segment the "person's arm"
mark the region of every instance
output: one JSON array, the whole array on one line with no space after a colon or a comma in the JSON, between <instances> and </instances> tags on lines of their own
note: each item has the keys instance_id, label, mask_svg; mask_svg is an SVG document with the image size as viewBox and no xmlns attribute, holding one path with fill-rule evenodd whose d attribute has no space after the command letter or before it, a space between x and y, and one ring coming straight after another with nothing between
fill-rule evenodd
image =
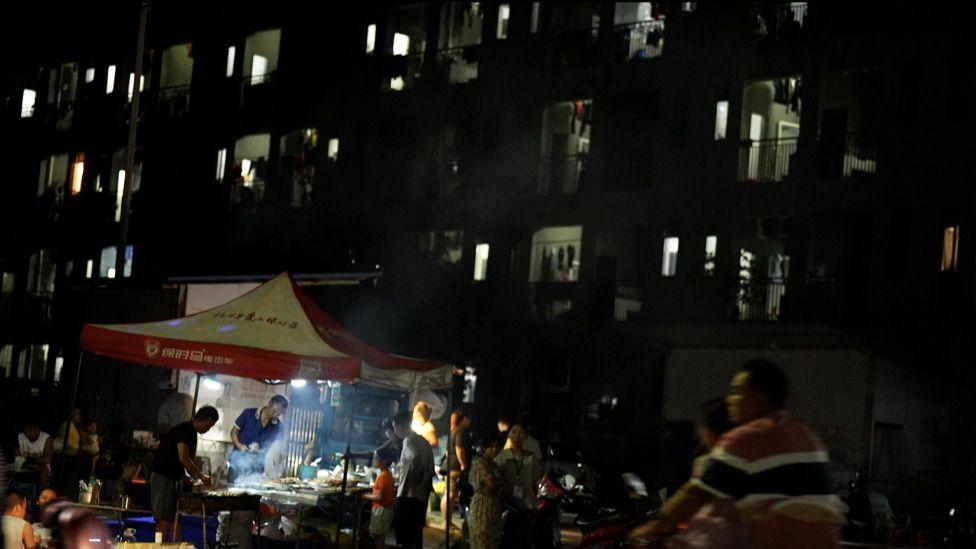
<instances>
[{"instance_id":1,"label":"person's arm","mask_svg":"<svg viewBox=\"0 0 976 549\"><path fill-rule=\"evenodd\" d=\"M190 457L187 444L183 442L179 442L177 445L178 456L181 464L187 472L192 478L201 480L207 487L212 486L211 479L199 470L191 457Z\"/></svg>"},{"instance_id":2,"label":"person's arm","mask_svg":"<svg viewBox=\"0 0 976 549\"><path fill-rule=\"evenodd\" d=\"M459 464L461 472L468 470L470 465L466 449L462 441L455 441L455 451Z\"/></svg>"},{"instance_id":3,"label":"person's arm","mask_svg":"<svg viewBox=\"0 0 976 549\"><path fill-rule=\"evenodd\" d=\"M248 451L248 446L242 443L239 437L240 428L236 424L232 427L230 435L233 443L237 450L244 451Z\"/></svg>"},{"instance_id":4,"label":"person's arm","mask_svg":"<svg viewBox=\"0 0 976 549\"><path fill-rule=\"evenodd\" d=\"M432 449L438 448L439 445L435 429L432 428L426 432L423 436L427 441Z\"/></svg>"},{"instance_id":5,"label":"person's arm","mask_svg":"<svg viewBox=\"0 0 976 549\"><path fill-rule=\"evenodd\" d=\"M22 535L22 542L25 549L36 549L37 545L37 541L35 537L33 529L30 523L25 523L23 528Z\"/></svg>"},{"instance_id":6,"label":"person's arm","mask_svg":"<svg viewBox=\"0 0 976 549\"><path fill-rule=\"evenodd\" d=\"M41 455L38 460L40 464L44 465L48 465L52 462L54 450L53 449L53 439L49 435L44 444L44 449Z\"/></svg>"},{"instance_id":7,"label":"person's arm","mask_svg":"<svg viewBox=\"0 0 976 549\"><path fill-rule=\"evenodd\" d=\"M652 538L660 534L668 532L675 528L678 524L689 521L706 503L717 497L689 481L684 485L670 498L662 506L656 519L645 523L633 530L628 537L632 539Z\"/></svg>"}]
</instances>

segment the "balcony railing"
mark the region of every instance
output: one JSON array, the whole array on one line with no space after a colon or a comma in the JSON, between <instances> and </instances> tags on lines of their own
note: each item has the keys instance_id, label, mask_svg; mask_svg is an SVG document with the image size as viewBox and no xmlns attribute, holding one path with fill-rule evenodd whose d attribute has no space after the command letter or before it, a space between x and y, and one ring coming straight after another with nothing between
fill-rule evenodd
<instances>
[{"instance_id":1,"label":"balcony railing","mask_svg":"<svg viewBox=\"0 0 976 549\"><path fill-rule=\"evenodd\" d=\"M877 170L878 150L878 134L871 132L855 132L834 137L828 136L821 136L818 142L817 175L821 177L860 177L874 174Z\"/></svg>"},{"instance_id":2,"label":"balcony railing","mask_svg":"<svg viewBox=\"0 0 976 549\"><path fill-rule=\"evenodd\" d=\"M756 141L748 140L744 141L740 149L738 180L742 182L757 181L780 181L793 175L791 169L791 164L793 157L797 150L797 138L788 138L784 139L769 139Z\"/></svg>"},{"instance_id":3,"label":"balcony railing","mask_svg":"<svg viewBox=\"0 0 976 549\"><path fill-rule=\"evenodd\" d=\"M480 46L468 46L464 47L451 48L438 51L438 62L445 74L443 77L449 83L453 84L464 83L477 79L478 73L478 58L480 51Z\"/></svg>"},{"instance_id":4,"label":"balcony railing","mask_svg":"<svg viewBox=\"0 0 976 549\"><path fill-rule=\"evenodd\" d=\"M250 86L254 86L274 83L277 78L277 71L259 75L243 76L243 84Z\"/></svg>"},{"instance_id":5,"label":"balcony railing","mask_svg":"<svg viewBox=\"0 0 976 549\"><path fill-rule=\"evenodd\" d=\"M664 20L651 20L615 26L613 31L614 59L617 63L637 62L662 56L664 40Z\"/></svg>"},{"instance_id":6,"label":"balcony railing","mask_svg":"<svg viewBox=\"0 0 976 549\"><path fill-rule=\"evenodd\" d=\"M786 280L782 278L776 278L759 281L741 281L736 288L733 315L736 320L743 321L778 321L781 317L781 307L783 298L787 291Z\"/></svg>"},{"instance_id":7,"label":"balcony railing","mask_svg":"<svg viewBox=\"0 0 976 549\"><path fill-rule=\"evenodd\" d=\"M190 85L184 86L161 88L159 91L159 96L157 109L159 114L165 118L176 119L182 118L187 115L189 110L190 98Z\"/></svg>"},{"instance_id":8,"label":"balcony railing","mask_svg":"<svg viewBox=\"0 0 976 549\"><path fill-rule=\"evenodd\" d=\"M588 156L584 154L553 157L545 157L540 160L539 176L537 193L541 195L576 194L585 180L585 175L588 170Z\"/></svg>"},{"instance_id":9,"label":"balcony railing","mask_svg":"<svg viewBox=\"0 0 976 549\"><path fill-rule=\"evenodd\" d=\"M626 322L641 314L642 306L643 296L641 288L629 286L618 286L614 300L614 321Z\"/></svg>"}]
</instances>

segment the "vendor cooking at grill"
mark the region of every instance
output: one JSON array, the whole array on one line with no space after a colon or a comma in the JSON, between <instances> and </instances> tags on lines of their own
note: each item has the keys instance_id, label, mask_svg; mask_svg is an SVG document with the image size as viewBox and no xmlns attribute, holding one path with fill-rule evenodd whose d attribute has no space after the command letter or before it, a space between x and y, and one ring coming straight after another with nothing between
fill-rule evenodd
<instances>
[{"instance_id":1,"label":"vendor cooking at grill","mask_svg":"<svg viewBox=\"0 0 976 549\"><path fill-rule=\"evenodd\" d=\"M235 447L229 458L228 480L232 483L246 476L264 472L264 452L268 450L280 434L280 419L288 407L288 400L283 395L274 395L265 407L244 409L234 422L230 435Z\"/></svg>"},{"instance_id":2,"label":"vendor cooking at grill","mask_svg":"<svg viewBox=\"0 0 976 549\"><path fill-rule=\"evenodd\" d=\"M192 420L174 426L163 436L155 453L150 480L151 507L156 524L156 531L168 536L171 532L176 515L177 501L181 492L181 483L187 475L199 480L206 486L213 486L210 477L202 473L194 462L198 435L208 432L219 419L219 412L212 406L204 406L197 411Z\"/></svg>"}]
</instances>

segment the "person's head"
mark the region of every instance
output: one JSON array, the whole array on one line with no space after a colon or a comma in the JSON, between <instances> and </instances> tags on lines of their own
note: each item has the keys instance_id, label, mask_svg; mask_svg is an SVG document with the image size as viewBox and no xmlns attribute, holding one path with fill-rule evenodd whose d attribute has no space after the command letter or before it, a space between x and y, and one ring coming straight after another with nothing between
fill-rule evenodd
<instances>
[{"instance_id":1,"label":"person's head","mask_svg":"<svg viewBox=\"0 0 976 549\"><path fill-rule=\"evenodd\" d=\"M487 433L479 438L478 447L480 447L482 455L489 460L493 460L502 448L503 445L501 440L493 433Z\"/></svg>"},{"instance_id":2,"label":"person's head","mask_svg":"<svg viewBox=\"0 0 976 549\"><path fill-rule=\"evenodd\" d=\"M174 384L169 381L164 381L159 384L158 388L161 393L165 395L168 395L176 392L176 388Z\"/></svg>"},{"instance_id":3,"label":"person's head","mask_svg":"<svg viewBox=\"0 0 976 549\"><path fill-rule=\"evenodd\" d=\"M723 398L717 397L708 400L701 405L696 423L696 433L702 445L706 448L710 450L724 433L732 428L732 424L729 418L728 407Z\"/></svg>"},{"instance_id":4,"label":"person's head","mask_svg":"<svg viewBox=\"0 0 976 549\"><path fill-rule=\"evenodd\" d=\"M758 358L744 363L732 380L729 393L726 400L731 421L736 424L744 424L785 407L788 399L788 380L782 369L773 360Z\"/></svg>"},{"instance_id":5,"label":"person's head","mask_svg":"<svg viewBox=\"0 0 976 549\"><path fill-rule=\"evenodd\" d=\"M97 421L93 418L87 418L81 422L81 433L84 435L89 436L97 434L98 430Z\"/></svg>"},{"instance_id":6,"label":"person's head","mask_svg":"<svg viewBox=\"0 0 976 549\"><path fill-rule=\"evenodd\" d=\"M82 419L82 411L78 408L73 408L71 415L71 422L77 425L81 423Z\"/></svg>"},{"instance_id":7,"label":"person's head","mask_svg":"<svg viewBox=\"0 0 976 549\"><path fill-rule=\"evenodd\" d=\"M374 452L374 457L373 462L374 466L383 469L388 469L398 458L396 452L393 448L383 447Z\"/></svg>"},{"instance_id":8,"label":"person's head","mask_svg":"<svg viewBox=\"0 0 976 549\"><path fill-rule=\"evenodd\" d=\"M288 407L289 403L286 397L282 395L274 395L270 400L268 406L268 412L273 419L278 419L284 414Z\"/></svg>"},{"instance_id":9,"label":"person's head","mask_svg":"<svg viewBox=\"0 0 976 549\"><path fill-rule=\"evenodd\" d=\"M49 503L57 498L57 494L52 488L47 488L42 490L38 496L37 503L38 507L42 509L48 505Z\"/></svg>"},{"instance_id":10,"label":"person's head","mask_svg":"<svg viewBox=\"0 0 976 549\"><path fill-rule=\"evenodd\" d=\"M426 423L430 421L432 410L431 405L423 401L418 401L414 407L413 414L413 418L422 423Z\"/></svg>"},{"instance_id":11,"label":"person's head","mask_svg":"<svg viewBox=\"0 0 976 549\"><path fill-rule=\"evenodd\" d=\"M522 449L527 436L527 432L522 424L517 423L512 425L507 438L511 441L512 447L520 450Z\"/></svg>"},{"instance_id":12,"label":"person's head","mask_svg":"<svg viewBox=\"0 0 976 549\"><path fill-rule=\"evenodd\" d=\"M5 515L23 519L25 517L27 509L27 500L21 493L15 490L11 490L7 492L5 500L4 516Z\"/></svg>"},{"instance_id":13,"label":"person's head","mask_svg":"<svg viewBox=\"0 0 976 549\"><path fill-rule=\"evenodd\" d=\"M209 431L219 419L219 413L217 409L212 406L202 406L195 414L192 421L194 429L198 434L203 434Z\"/></svg>"},{"instance_id":14,"label":"person's head","mask_svg":"<svg viewBox=\"0 0 976 549\"><path fill-rule=\"evenodd\" d=\"M406 438L412 431L411 426L412 417L410 412L402 411L396 414L391 418L392 422L393 430L397 437L402 440Z\"/></svg>"},{"instance_id":15,"label":"person's head","mask_svg":"<svg viewBox=\"0 0 976 549\"><path fill-rule=\"evenodd\" d=\"M41 430L39 426L36 421L32 419L28 419L24 425L23 431L28 440L32 442L36 441L40 435Z\"/></svg>"},{"instance_id":16,"label":"person's head","mask_svg":"<svg viewBox=\"0 0 976 549\"><path fill-rule=\"evenodd\" d=\"M507 433L510 428L510 422L506 416L500 415L496 418L497 428L500 433Z\"/></svg>"}]
</instances>

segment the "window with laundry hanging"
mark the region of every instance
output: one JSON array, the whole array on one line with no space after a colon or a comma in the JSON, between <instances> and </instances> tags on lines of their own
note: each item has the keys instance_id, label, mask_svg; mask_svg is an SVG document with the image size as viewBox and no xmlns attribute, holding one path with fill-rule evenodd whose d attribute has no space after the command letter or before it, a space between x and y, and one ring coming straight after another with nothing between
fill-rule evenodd
<instances>
[{"instance_id":1,"label":"window with laundry hanging","mask_svg":"<svg viewBox=\"0 0 976 549\"><path fill-rule=\"evenodd\" d=\"M529 282L575 282L579 280L582 237L582 226L561 226L545 227L538 230L533 234L529 278Z\"/></svg>"}]
</instances>

